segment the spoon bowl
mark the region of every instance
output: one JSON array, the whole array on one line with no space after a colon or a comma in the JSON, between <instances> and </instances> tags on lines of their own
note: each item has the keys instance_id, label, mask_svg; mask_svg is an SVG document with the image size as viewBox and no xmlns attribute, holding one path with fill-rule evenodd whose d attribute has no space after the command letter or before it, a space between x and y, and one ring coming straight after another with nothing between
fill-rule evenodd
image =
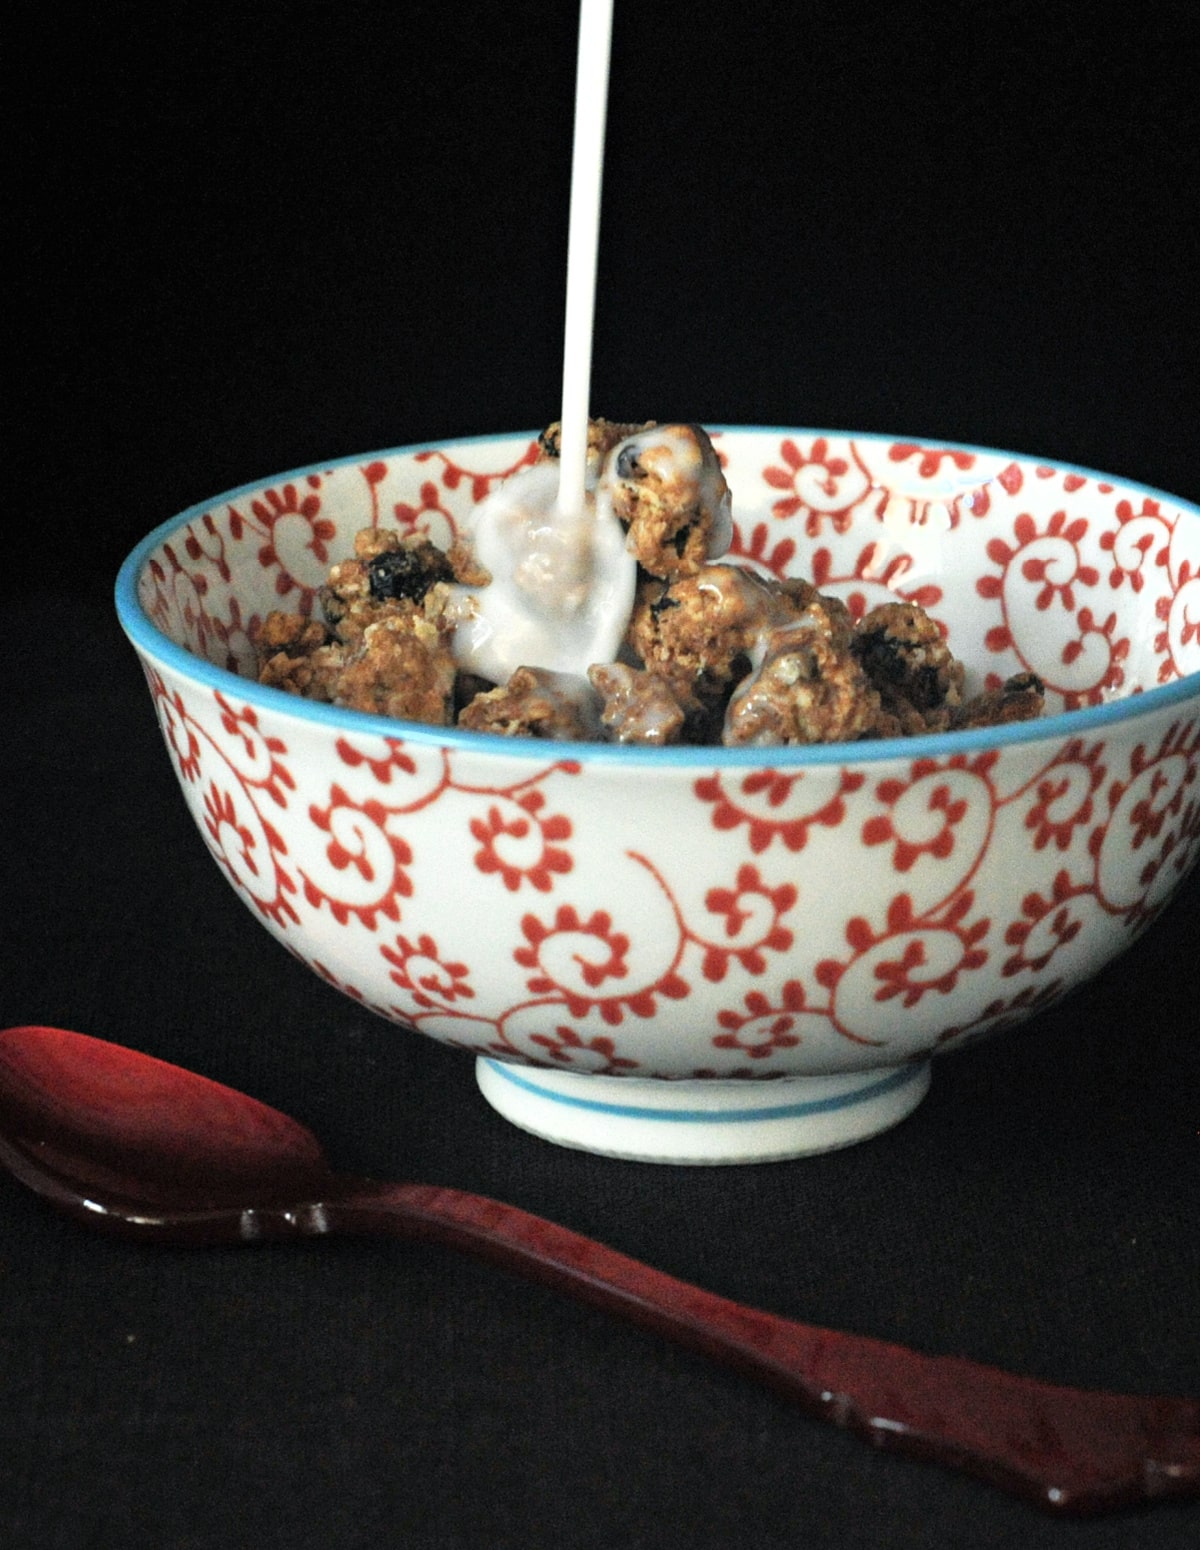
<instances>
[{"instance_id":1,"label":"spoon bowl","mask_svg":"<svg viewBox=\"0 0 1200 1550\"><path fill-rule=\"evenodd\" d=\"M59 1176L66 1188L116 1196L145 1210L205 1210L316 1193L328 1188L333 1174L312 1132L282 1113L204 1077L111 1043L51 1027L25 1027L6 1030L0 1037L0 1143L7 1148L6 1161L15 1172L19 1156L37 1176Z\"/></svg>"},{"instance_id":2,"label":"spoon bowl","mask_svg":"<svg viewBox=\"0 0 1200 1550\"><path fill-rule=\"evenodd\" d=\"M244 1094L142 1053L66 1030L27 1025L0 1031L0 1163L47 1203L92 1227L169 1244L211 1245L347 1233L434 1241L458 1248L643 1326L765 1382L800 1403L809 1413L860 1434L877 1446L966 1471L1054 1513L1095 1514L1154 1499L1200 1496L1200 1401L1164 1396L1128 1396L1064 1388L953 1357L929 1356L880 1340L813 1327L716 1296L516 1207L453 1188L355 1178L332 1170L316 1137L298 1122Z\"/></svg>"}]
</instances>

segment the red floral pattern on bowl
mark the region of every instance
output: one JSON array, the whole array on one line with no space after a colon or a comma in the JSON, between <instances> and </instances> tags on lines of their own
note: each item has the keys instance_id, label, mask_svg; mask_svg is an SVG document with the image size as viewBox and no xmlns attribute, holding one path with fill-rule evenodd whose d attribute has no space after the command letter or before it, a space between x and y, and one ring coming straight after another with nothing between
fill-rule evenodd
<instances>
[{"instance_id":1,"label":"red floral pattern on bowl","mask_svg":"<svg viewBox=\"0 0 1200 1550\"><path fill-rule=\"evenodd\" d=\"M734 555L840 593L857 615L888 596L916 599L941 620L976 689L1028 669L1046 682L1051 715L1034 725L915 740L807 750L631 749L520 742L419 728L298 701L252 682L251 629L274 606L311 611L326 570L359 528L378 522L446 541L469 528L474 503L533 455L530 436L499 437L377 454L292 473L218 498L163 525L129 557L118 585L118 612L142 660L175 770L204 841L240 896L301 961L380 1016L475 1053L487 1097L517 1122L560 1141L625 1155L704 1161L792 1155L853 1141L901 1118L924 1092L926 1057L1024 1021L1126 949L1163 907L1200 850L1200 510L1117 479L986 450L826 432L726 429L715 434L734 496Z\"/></svg>"}]
</instances>

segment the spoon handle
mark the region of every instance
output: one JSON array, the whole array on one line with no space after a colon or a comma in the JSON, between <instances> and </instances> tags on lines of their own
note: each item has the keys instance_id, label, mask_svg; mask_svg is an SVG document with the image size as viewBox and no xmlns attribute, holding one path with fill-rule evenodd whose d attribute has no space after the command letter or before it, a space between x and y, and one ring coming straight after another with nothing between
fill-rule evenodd
<instances>
[{"instance_id":1,"label":"spoon handle","mask_svg":"<svg viewBox=\"0 0 1200 1550\"><path fill-rule=\"evenodd\" d=\"M791 1397L813 1414L859 1434L876 1446L974 1474L1049 1511L1093 1515L1155 1498L1200 1496L1200 1399L1123 1395L1062 1387L954 1357L930 1356L881 1340L809 1326L707 1292L516 1207L458 1190L422 1184L365 1185L325 1204L330 1231L387 1232L459 1248L618 1315L742 1371Z\"/></svg>"}]
</instances>

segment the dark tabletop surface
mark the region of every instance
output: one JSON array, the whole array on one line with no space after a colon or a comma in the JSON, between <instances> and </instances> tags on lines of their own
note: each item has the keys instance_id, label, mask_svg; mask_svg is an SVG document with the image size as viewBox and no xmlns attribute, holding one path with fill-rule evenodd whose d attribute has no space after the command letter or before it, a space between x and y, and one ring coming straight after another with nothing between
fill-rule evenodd
<instances>
[{"instance_id":1,"label":"dark tabletop surface","mask_svg":"<svg viewBox=\"0 0 1200 1550\"><path fill-rule=\"evenodd\" d=\"M720 1293L785 1314L1089 1387L1200 1394L1199 874L1124 960L1025 1030L945 1061L913 1119L860 1148L792 1164L691 1170L613 1162L554 1148L508 1127L478 1096L468 1058L373 1019L311 975L255 925L213 865L177 793L139 670L109 602L119 559L146 530L193 501L310 461L449 435L536 427L557 415L574 35L573 5L136 7L32 11L9 100L11 308L8 506L0 539L9 652L0 765L0 1023L48 1022L135 1045L249 1091L310 1123L341 1168L459 1185L520 1204ZM1200 499L1197 110L1188 7L1155 0L1117 14L1054 3L666 7L618 2L593 406L608 415L854 428L970 441L1081 463ZM24 1550L372 1550L376 1547L871 1547L1178 1547L1195 1542L1200 1512L1177 1504L1086 1523L1053 1521L981 1484L878 1453L694 1355L446 1250L362 1241L186 1253L98 1238L59 1218L0 1176L0 1543Z\"/></svg>"}]
</instances>

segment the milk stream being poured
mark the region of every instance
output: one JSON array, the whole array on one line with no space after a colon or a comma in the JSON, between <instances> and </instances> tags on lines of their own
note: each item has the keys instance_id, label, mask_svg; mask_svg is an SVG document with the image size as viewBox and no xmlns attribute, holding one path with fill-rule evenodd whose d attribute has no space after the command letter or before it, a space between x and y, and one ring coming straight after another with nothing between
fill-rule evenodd
<instances>
[{"instance_id":1,"label":"milk stream being poured","mask_svg":"<svg viewBox=\"0 0 1200 1550\"><path fill-rule=\"evenodd\" d=\"M560 457L514 476L475 511L471 541L475 556L493 579L485 589L456 589L454 652L459 665L501 684L521 665L581 675L591 663L615 657L633 601L637 565L625 551L623 531L613 515L596 508L593 471L588 470L587 443L595 286L611 32L612 0L581 0L578 44L563 366Z\"/></svg>"},{"instance_id":2,"label":"milk stream being poured","mask_svg":"<svg viewBox=\"0 0 1200 1550\"><path fill-rule=\"evenodd\" d=\"M601 196L611 41L612 0L581 0L577 54L576 93L568 238L568 258L563 355L559 506L568 517L584 504L587 467L587 437Z\"/></svg>"},{"instance_id":3,"label":"milk stream being poured","mask_svg":"<svg viewBox=\"0 0 1200 1550\"><path fill-rule=\"evenodd\" d=\"M591 665L617 659L634 600L638 569L612 505L611 483L588 458L589 400L600 206L611 35L612 0L582 0L578 44L559 458L516 474L474 511L471 538L474 556L492 578L484 588L455 587L450 612L456 623L453 650L459 666L500 684L523 665L582 677ZM606 467L620 476L622 451L653 466L655 458L694 459L695 449L670 433L639 433L610 454ZM716 468L699 490L699 500L715 510L709 553L723 553L731 534L727 492Z\"/></svg>"}]
</instances>

